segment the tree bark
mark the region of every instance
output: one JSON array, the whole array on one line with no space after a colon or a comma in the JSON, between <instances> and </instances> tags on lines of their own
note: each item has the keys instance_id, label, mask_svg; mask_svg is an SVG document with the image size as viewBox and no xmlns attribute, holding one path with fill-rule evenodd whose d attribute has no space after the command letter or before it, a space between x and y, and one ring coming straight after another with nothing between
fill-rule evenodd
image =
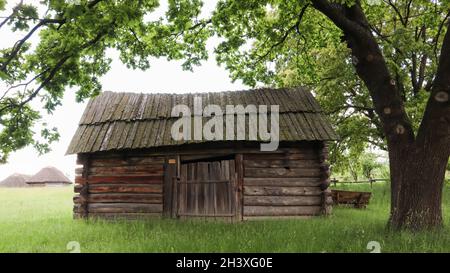
<instances>
[{"instance_id":1,"label":"tree bark","mask_svg":"<svg viewBox=\"0 0 450 273\"><path fill-rule=\"evenodd\" d=\"M359 3L350 7L330 2L326 0L314 0L312 5L331 20L345 33L343 37L352 52L353 63L359 77L363 80L369 91L377 114L380 118L387 141L390 163L391 191L391 214L389 222L390 227L397 230L406 229L415 231L434 228L442 226L442 212L441 207L443 183L450 150L450 108L449 104L450 78L450 32L447 31L441 52L440 62L433 87L422 122L416 138L406 113L401 96L395 81L391 76L382 53L376 40L370 32L369 24Z\"/></svg>"},{"instance_id":2,"label":"tree bark","mask_svg":"<svg viewBox=\"0 0 450 273\"><path fill-rule=\"evenodd\" d=\"M431 143L429 145L411 146L405 154L390 153L391 186L391 212L389 222L389 227L395 230L406 229L414 231L437 228L442 227L442 212L441 208L442 200L442 192L444 181L445 171L448 159L448 153L445 147ZM448 142L446 147L450 146Z\"/></svg>"}]
</instances>

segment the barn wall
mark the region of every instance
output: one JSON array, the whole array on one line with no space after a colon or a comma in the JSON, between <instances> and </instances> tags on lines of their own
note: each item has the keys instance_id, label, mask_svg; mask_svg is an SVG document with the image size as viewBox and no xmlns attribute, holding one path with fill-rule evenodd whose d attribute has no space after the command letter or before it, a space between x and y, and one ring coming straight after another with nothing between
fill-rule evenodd
<instances>
[{"instance_id":1,"label":"barn wall","mask_svg":"<svg viewBox=\"0 0 450 273\"><path fill-rule=\"evenodd\" d=\"M260 152L258 147L231 147L219 149L206 146L166 151L154 151L150 150L138 151L128 151L120 153L98 153L78 156L78 161L83 167L76 170L74 206L75 217L134 218L161 216L176 217L176 209L175 197L177 193L172 191L172 178L176 176L177 164L166 164L169 158L180 160L191 160L213 156L235 154L237 183L236 202L237 212L236 219L249 220L272 217L301 217L331 213L331 195L329 189L329 172L327 163L327 147L320 142L292 144L288 146L281 145L276 152ZM164 181L164 171L168 174Z\"/></svg>"},{"instance_id":2,"label":"barn wall","mask_svg":"<svg viewBox=\"0 0 450 273\"><path fill-rule=\"evenodd\" d=\"M328 177L328 167L325 162L327 153L326 148L322 145L311 145L298 148L291 148L288 153L261 154L261 153L244 154L243 159L244 175L243 184L244 188L243 201L243 218L247 220L272 217L283 217L310 216L330 213L331 205L331 200L327 188L329 184Z\"/></svg>"},{"instance_id":3,"label":"barn wall","mask_svg":"<svg viewBox=\"0 0 450 273\"><path fill-rule=\"evenodd\" d=\"M163 209L163 179L164 157L160 156L148 156L127 154L126 158L119 154L95 154L97 155L79 156L78 161L84 166L76 171L75 186L76 195L74 198L75 207L74 208L75 217L81 217L86 216L90 217L113 218L138 218L152 216L161 216Z\"/></svg>"}]
</instances>

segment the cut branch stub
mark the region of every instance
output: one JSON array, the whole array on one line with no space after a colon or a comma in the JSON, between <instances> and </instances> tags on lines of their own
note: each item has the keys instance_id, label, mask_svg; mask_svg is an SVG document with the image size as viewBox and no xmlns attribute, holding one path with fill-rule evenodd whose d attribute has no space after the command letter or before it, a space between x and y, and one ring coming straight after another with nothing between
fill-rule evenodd
<instances>
[{"instance_id":1,"label":"cut branch stub","mask_svg":"<svg viewBox=\"0 0 450 273\"><path fill-rule=\"evenodd\" d=\"M405 127L403 125L399 124L398 124L395 129L396 133L399 134L404 134L405 132Z\"/></svg>"},{"instance_id":2,"label":"cut branch stub","mask_svg":"<svg viewBox=\"0 0 450 273\"><path fill-rule=\"evenodd\" d=\"M437 102L442 102L440 103L448 102L449 96L448 92L442 91L439 92L438 91L434 97Z\"/></svg>"},{"instance_id":3,"label":"cut branch stub","mask_svg":"<svg viewBox=\"0 0 450 273\"><path fill-rule=\"evenodd\" d=\"M368 62L372 62L374 59L374 55L370 54L368 54L366 58L366 59Z\"/></svg>"}]
</instances>

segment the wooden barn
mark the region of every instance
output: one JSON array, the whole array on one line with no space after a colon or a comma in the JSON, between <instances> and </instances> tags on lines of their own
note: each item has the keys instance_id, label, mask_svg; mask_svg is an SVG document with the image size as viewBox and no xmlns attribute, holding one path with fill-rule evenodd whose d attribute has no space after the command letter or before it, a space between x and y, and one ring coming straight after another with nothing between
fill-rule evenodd
<instances>
[{"instance_id":1,"label":"wooden barn","mask_svg":"<svg viewBox=\"0 0 450 273\"><path fill-rule=\"evenodd\" d=\"M260 89L244 91L190 94L144 94L105 92L89 101L68 150L67 154L77 154L77 164L82 165L76 170L74 206L74 217L135 218L159 216L179 218L219 219L229 221L235 221L266 218L306 217L330 213L332 201L329 189L329 172L326 141L333 140L337 137L318 104L310 92L302 88L288 89ZM204 105L215 104L224 109L226 105L279 105L279 148L274 151L260 151L261 141L248 138L241 140L174 140L171 134L172 126L178 118L171 115L173 106L181 104L192 106L197 97L201 97ZM246 126L255 126L249 120L249 115L245 115Z\"/></svg>"}]
</instances>

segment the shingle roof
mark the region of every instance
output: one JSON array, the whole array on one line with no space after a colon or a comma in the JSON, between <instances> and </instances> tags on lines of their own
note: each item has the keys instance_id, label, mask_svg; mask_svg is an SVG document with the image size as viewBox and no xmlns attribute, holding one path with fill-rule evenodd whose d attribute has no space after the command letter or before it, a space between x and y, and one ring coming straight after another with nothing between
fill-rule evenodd
<instances>
[{"instance_id":1,"label":"shingle roof","mask_svg":"<svg viewBox=\"0 0 450 273\"><path fill-rule=\"evenodd\" d=\"M173 140L170 133L172 124L179 118L170 116L173 106L180 104L188 105L193 110L194 97L201 97L203 106L210 104L219 105L224 112L226 105L268 105L270 110L270 105L279 105L280 121L280 141L323 140L331 140L336 139L336 135L323 113L317 102L310 92L302 88L288 89L267 89L189 94L148 94L126 93L104 92L97 97L90 100L82 116L77 130L68 148L68 154L127 149L135 149L203 142L206 141L177 141Z\"/></svg>"}]
</instances>

